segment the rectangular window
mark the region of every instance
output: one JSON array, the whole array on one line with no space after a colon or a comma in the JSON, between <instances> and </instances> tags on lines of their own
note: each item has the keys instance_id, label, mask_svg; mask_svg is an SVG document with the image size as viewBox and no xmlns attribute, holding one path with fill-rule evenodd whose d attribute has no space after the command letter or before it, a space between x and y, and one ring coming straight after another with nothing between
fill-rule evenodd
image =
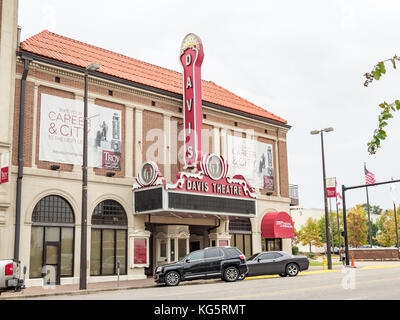
<instances>
[{"instance_id":1,"label":"rectangular window","mask_svg":"<svg viewBox=\"0 0 400 320\"><path fill-rule=\"evenodd\" d=\"M126 274L126 231L124 230L118 230L117 233L116 255L116 261L120 261L120 274Z\"/></svg>"},{"instance_id":2,"label":"rectangular window","mask_svg":"<svg viewBox=\"0 0 400 320\"><path fill-rule=\"evenodd\" d=\"M171 255L170 259L172 262L175 261L175 239L170 239L170 245Z\"/></svg>"},{"instance_id":3,"label":"rectangular window","mask_svg":"<svg viewBox=\"0 0 400 320\"><path fill-rule=\"evenodd\" d=\"M63 276L73 276L73 239L74 229L72 228L62 228L61 231L61 264L60 275Z\"/></svg>"},{"instance_id":4,"label":"rectangular window","mask_svg":"<svg viewBox=\"0 0 400 320\"><path fill-rule=\"evenodd\" d=\"M43 261L43 243L44 227L31 227L31 240L30 263L30 271L29 278L39 278L43 275L41 273Z\"/></svg>"},{"instance_id":5,"label":"rectangular window","mask_svg":"<svg viewBox=\"0 0 400 320\"><path fill-rule=\"evenodd\" d=\"M103 230L102 256L102 275L114 275L115 259L114 249L115 245L115 234L114 230Z\"/></svg>"},{"instance_id":6,"label":"rectangular window","mask_svg":"<svg viewBox=\"0 0 400 320\"><path fill-rule=\"evenodd\" d=\"M263 247L266 246L266 250L263 251L282 251L282 240L281 238L277 238L275 239L264 239L263 243Z\"/></svg>"},{"instance_id":7,"label":"rectangular window","mask_svg":"<svg viewBox=\"0 0 400 320\"><path fill-rule=\"evenodd\" d=\"M60 240L60 228L58 227L46 227L45 230L45 241L48 242L59 242Z\"/></svg>"},{"instance_id":8,"label":"rectangular window","mask_svg":"<svg viewBox=\"0 0 400 320\"><path fill-rule=\"evenodd\" d=\"M251 238L251 234L245 234L244 236L243 234L244 240L244 254L248 259L251 256L252 252L252 242L251 244L252 239Z\"/></svg>"},{"instance_id":9,"label":"rectangular window","mask_svg":"<svg viewBox=\"0 0 400 320\"><path fill-rule=\"evenodd\" d=\"M178 259L180 260L186 256L187 254L187 240L185 239L178 239Z\"/></svg>"},{"instance_id":10,"label":"rectangular window","mask_svg":"<svg viewBox=\"0 0 400 320\"><path fill-rule=\"evenodd\" d=\"M92 229L91 232L91 253L90 272L91 276L100 275L101 270L100 266L101 260L101 230L97 229Z\"/></svg>"},{"instance_id":11,"label":"rectangular window","mask_svg":"<svg viewBox=\"0 0 400 320\"><path fill-rule=\"evenodd\" d=\"M162 240L159 241L159 261L167 261L167 241L162 239Z\"/></svg>"},{"instance_id":12,"label":"rectangular window","mask_svg":"<svg viewBox=\"0 0 400 320\"><path fill-rule=\"evenodd\" d=\"M239 234L235 234L236 242L236 246L243 254L244 252L244 243L243 239L244 240L243 236Z\"/></svg>"}]
</instances>

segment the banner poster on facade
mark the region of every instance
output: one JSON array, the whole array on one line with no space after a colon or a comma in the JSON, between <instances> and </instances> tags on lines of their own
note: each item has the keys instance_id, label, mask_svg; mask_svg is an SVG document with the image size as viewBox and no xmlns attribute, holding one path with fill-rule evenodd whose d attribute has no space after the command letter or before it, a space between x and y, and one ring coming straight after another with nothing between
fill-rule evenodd
<instances>
[{"instance_id":1,"label":"banner poster on facade","mask_svg":"<svg viewBox=\"0 0 400 320\"><path fill-rule=\"evenodd\" d=\"M7 183L9 180L9 174L10 158L10 154L9 152L5 152L5 153L0 154L0 184L5 183Z\"/></svg>"},{"instance_id":2,"label":"banner poster on facade","mask_svg":"<svg viewBox=\"0 0 400 320\"><path fill-rule=\"evenodd\" d=\"M146 264L147 253L146 240L147 239L143 239L138 238L134 239L134 264Z\"/></svg>"},{"instance_id":3,"label":"banner poster on facade","mask_svg":"<svg viewBox=\"0 0 400 320\"><path fill-rule=\"evenodd\" d=\"M274 178L272 145L254 140L241 138L239 137L229 135L227 140L228 144L228 158L227 158L229 169L229 175L233 176L234 175L239 174L243 175L252 187L274 191Z\"/></svg>"},{"instance_id":4,"label":"banner poster on facade","mask_svg":"<svg viewBox=\"0 0 400 320\"><path fill-rule=\"evenodd\" d=\"M327 198L335 198L336 196L336 178L326 178L326 192Z\"/></svg>"},{"instance_id":5,"label":"banner poster on facade","mask_svg":"<svg viewBox=\"0 0 400 320\"><path fill-rule=\"evenodd\" d=\"M83 101L62 98L45 94L41 94L40 134L39 160L46 161L78 165L82 165L83 153L83 136L84 114L84 105ZM121 153L122 149L121 120L121 111L88 103L88 167L104 168L111 170L121 170Z\"/></svg>"}]
</instances>

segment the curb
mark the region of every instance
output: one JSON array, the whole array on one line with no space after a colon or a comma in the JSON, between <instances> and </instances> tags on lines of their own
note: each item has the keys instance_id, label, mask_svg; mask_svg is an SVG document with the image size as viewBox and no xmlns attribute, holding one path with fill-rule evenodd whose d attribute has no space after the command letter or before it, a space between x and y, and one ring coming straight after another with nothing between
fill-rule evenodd
<instances>
[{"instance_id":1,"label":"curb","mask_svg":"<svg viewBox=\"0 0 400 320\"><path fill-rule=\"evenodd\" d=\"M5 300L11 300L24 299L45 297L54 296L64 296L87 295L94 294L102 292L107 292L129 290L140 289L160 287L166 287L161 284L154 284L152 285L146 285L111 288L90 289L79 291L80 290L62 292L48 293L32 294L16 296L0 297L0 301ZM209 280L202 280L194 282L189 281L181 283L180 285L197 285L202 284L215 283L221 281L218 279L211 279Z\"/></svg>"}]
</instances>

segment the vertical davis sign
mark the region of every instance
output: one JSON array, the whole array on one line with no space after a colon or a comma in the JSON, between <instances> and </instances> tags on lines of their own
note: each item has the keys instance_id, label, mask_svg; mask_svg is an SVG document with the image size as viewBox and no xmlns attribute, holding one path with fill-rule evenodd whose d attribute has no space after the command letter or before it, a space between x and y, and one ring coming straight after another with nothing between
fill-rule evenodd
<instances>
[{"instance_id":1,"label":"vertical davis sign","mask_svg":"<svg viewBox=\"0 0 400 320\"><path fill-rule=\"evenodd\" d=\"M201 152L202 108L201 75L201 67L203 62L204 56L203 46L200 38L191 32L184 39L181 46L180 55L180 59L183 69L183 103L185 132L184 149L184 159L186 168L194 168L198 162L199 163L202 155Z\"/></svg>"}]
</instances>

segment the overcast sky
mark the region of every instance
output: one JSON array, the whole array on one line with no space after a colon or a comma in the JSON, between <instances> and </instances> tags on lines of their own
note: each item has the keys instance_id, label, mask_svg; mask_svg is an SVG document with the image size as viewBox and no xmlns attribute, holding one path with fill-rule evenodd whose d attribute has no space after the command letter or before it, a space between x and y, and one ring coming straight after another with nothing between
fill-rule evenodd
<instances>
[{"instance_id":1,"label":"overcast sky","mask_svg":"<svg viewBox=\"0 0 400 320\"><path fill-rule=\"evenodd\" d=\"M310 130L333 127L334 131L324 135L327 177L334 177L347 186L364 184L363 162L367 162L367 168L374 173L378 182L400 178L399 162L400 132L400 114L390 121L387 140L375 155L368 155L367 144L378 124L379 104L384 101L390 102L400 97L400 71L395 71L390 67L385 77L365 88L363 74L370 71L376 63L400 53L399 27L400 5L398 1L337 1L319 0L265 1L206 0L194 2L190 1L76 0L65 1L47 0L20 0L19 17L23 40L45 29L49 31L170 69L181 72L178 56L181 43L186 34L193 32L202 39L205 55L202 70L203 79L212 81L250 101L286 119L292 127L287 137L290 184L299 184L300 205L310 208L324 208L320 136L310 136ZM385 208L393 208L388 184L380 187L369 188L370 203ZM348 206L366 202L365 189L346 192Z\"/></svg>"}]
</instances>

